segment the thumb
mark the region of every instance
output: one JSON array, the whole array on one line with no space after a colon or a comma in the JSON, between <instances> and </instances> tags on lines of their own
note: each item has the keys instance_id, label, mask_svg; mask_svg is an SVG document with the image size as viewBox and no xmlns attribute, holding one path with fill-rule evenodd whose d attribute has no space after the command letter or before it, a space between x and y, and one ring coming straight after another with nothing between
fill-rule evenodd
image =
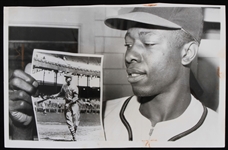
<instances>
[{"instance_id":1,"label":"thumb","mask_svg":"<svg viewBox=\"0 0 228 150\"><path fill-rule=\"evenodd\" d=\"M16 111L11 111L11 115L13 120L19 123L25 125L23 126L29 125L29 124L32 120L32 116L29 116L23 113Z\"/></svg>"}]
</instances>

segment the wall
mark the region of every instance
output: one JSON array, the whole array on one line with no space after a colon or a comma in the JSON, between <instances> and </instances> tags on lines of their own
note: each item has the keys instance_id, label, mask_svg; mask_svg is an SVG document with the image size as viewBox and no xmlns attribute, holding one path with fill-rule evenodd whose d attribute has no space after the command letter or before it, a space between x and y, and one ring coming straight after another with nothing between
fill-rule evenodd
<instances>
[{"instance_id":1,"label":"wall","mask_svg":"<svg viewBox=\"0 0 228 150\"><path fill-rule=\"evenodd\" d=\"M201 42L200 47L198 54L197 76L196 76L199 83L204 91L203 95L199 99L207 106L215 110L217 110L219 102L219 71L220 61L219 59L221 58L220 54L222 50L220 44L221 46L221 34L223 31L221 30L220 17L221 17L220 13L221 10L217 8L208 8L204 9L204 19L205 23L203 35Z\"/></svg>"},{"instance_id":2,"label":"wall","mask_svg":"<svg viewBox=\"0 0 228 150\"><path fill-rule=\"evenodd\" d=\"M109 16L113 16L117 15L120 8L118 7L107 7L105 8L100 8L95 17L95 49L96 53L105 55L104 56L104 100L107 100L121 97L131 95L133 94L131 88L131 87L127 80L127 74L125 70L124 57L124 56L126 49L124 46L125 43L124 38L126 31L122 31L109 28L104 24L104 20Z\"/></svg>"},{"instance_id":3,"label":"wall","mask_svg":"<svg viewBox=\"0 0 228 150\"><path fill-rule=\"evenodd\" d=\"M124 45L124 38L125 32L112 29L109 28L104 25L104 20L106 17L115 15L129 11L129 9L121 9L118 7L88 7L84 8L68 7L51 8L46 7L42 8L13 8L9 9L9 25L32 26L47 26L70 27L79 27L80 31L79 32L79 53L100 54L104 55L104 78L103 82L104 86L103 96L104 100L112 99L133 94L130 86L126 79L127 75L125 70L124 59L125 48ZM214 28L213 25L204 30L203 39L200 47L198 59L194 62L193 69L196 77L204 91L201 100L208 106L216 110L218 105L219 83L218 73L220 52L219 46L220 34L220 29ZM220 10L215 8L208 8L204 10L205 16L204 20L208 23L213 22L217 23L219 20Z\"/></svg>"}]
</instances>

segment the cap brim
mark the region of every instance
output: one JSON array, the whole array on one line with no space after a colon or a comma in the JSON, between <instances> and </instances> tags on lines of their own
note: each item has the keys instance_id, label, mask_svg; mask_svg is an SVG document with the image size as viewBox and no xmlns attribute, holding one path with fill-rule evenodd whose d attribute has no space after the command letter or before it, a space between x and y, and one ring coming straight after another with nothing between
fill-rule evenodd
<instances>
[{"instance_id":1,"label":"cap brim","mask_svg":"<svg viewBox=\"0 0 228 150\"><path fill-rule=\"evenodd\" d=\"M155 28L169 28L178 29L182 28L178 25L170 21L155 15L149 13L141 12L131 12L131 13L119 15L118 16L110 17L105 20L105 24L111 28L123 30L128 30L129 28L136 27Z\"/></svg>"},{"instance_id":2,"label":"cap brim","mask_svg":"<svg viewBox=\"0 0 228 150\"><path fill-rule=\"evenodd\" d=\"M71 75L66 74L65 76L64 74L64 77L71 78L73 76Z\"/></svg>"}]
</instances>

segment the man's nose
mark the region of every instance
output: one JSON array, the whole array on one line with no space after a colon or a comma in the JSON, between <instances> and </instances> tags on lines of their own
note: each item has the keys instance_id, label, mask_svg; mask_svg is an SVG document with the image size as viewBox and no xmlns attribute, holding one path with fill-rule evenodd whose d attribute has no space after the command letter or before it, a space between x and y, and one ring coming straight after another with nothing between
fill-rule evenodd
<instances>
[{"instance_id":1,"label":"man's nose","mask_svg":"<svg viewBox=\"0 0 228 150\"><path fill-rule=\"evenodd\" d=\"M137 63L141 62L142 58L141 57L140 48L134 45L132 47L126 51L125 56L125 61L126 65L133 63L136 63L137 61Z\"/></svg>"}]
</instances>

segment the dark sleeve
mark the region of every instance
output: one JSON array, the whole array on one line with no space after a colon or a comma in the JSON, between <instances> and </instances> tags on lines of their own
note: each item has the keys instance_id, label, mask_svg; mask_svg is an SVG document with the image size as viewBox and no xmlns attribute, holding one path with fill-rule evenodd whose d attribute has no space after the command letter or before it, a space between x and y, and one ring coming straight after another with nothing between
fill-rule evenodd
<instances>
[{"instance_id":1,"label":"dark sleeve","mask_svg":"<svg viewBox=\"0 0 228 150\"><path fill-rule=\"evenodd\" d=\"M64 90L64 86L63 84L59 93L59 96L62 96L63 95L65 91Z\"/></svg>"}]
</instances>

